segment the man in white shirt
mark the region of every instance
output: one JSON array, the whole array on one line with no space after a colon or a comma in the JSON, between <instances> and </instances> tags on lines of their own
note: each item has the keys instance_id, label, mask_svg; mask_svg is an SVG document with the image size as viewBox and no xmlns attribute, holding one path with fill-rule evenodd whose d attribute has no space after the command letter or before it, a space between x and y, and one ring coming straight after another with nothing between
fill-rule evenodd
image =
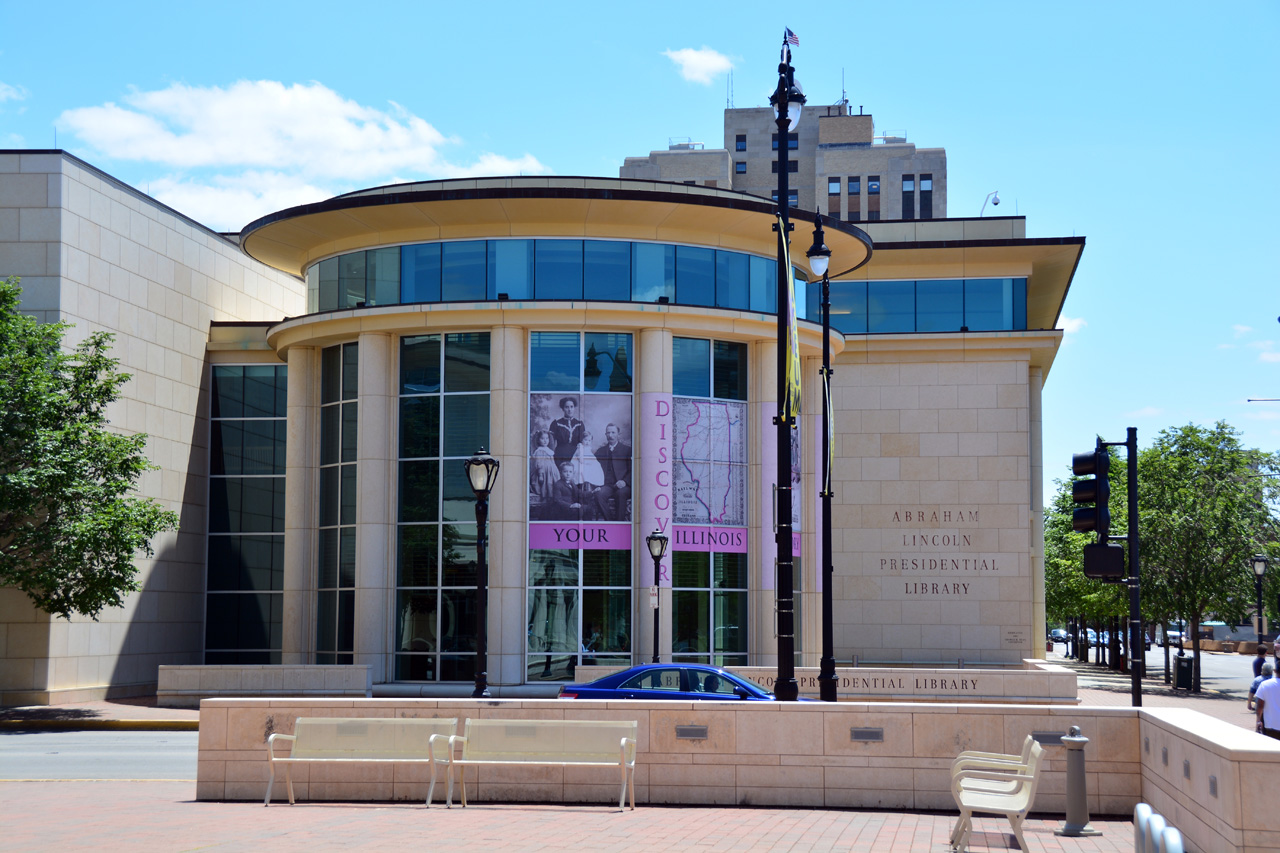
<instances>
[{"instance_id":1,"label":"man in white shirt","mask_svg":"<svg viewBox=\"0 0 1280 853\"><path fill-rule=\"evenodd\" d=\"M1257 711L1257 719L1262 727L1261 731L1268 736L1280 740L1280 678L1272 678L1264 681L1259 686L1254 698Z\"/></svg>"}]
</instances>

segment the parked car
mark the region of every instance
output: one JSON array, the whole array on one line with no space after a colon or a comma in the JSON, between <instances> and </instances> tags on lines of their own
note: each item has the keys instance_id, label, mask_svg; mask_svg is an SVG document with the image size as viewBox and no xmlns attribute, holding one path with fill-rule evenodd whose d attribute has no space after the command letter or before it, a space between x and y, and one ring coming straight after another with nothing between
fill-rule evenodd
<instances>
[{"instance_id":1,"label":"parked car","mask_svg":"<svg viewBox=\"0 0 1280 853\"><path fill-rule=\"evenodd\" d=\"M1049 632L1048 639L1055 644L1068 642L1069 638L1068 632L1064 629L1060 628L1056 628Z\"/></svg>"},{"instance_id":2,"label":"parked car","mask_svg":"<svg viewBox=\"0 0 1280 853\"><path fill-rule=\"evenodd\" d=\"M571 683L560 686L559 698L601 699L690 700L767 701L777 699L774 695L753 682L719 668L707 665L658 663L640 665L585 683Z\"/></svg>"},{"instance_id":3,"label":"parked car","mask_svg":"<svg viewBox=\"0 0 1280 853\"><path fill-rule=\"evenodd\" d=\"M1157 638L1157 643L1162 646L1167 645L1174 647L1180 646L1183 639L1183 632L1175 630L1170 630Z\"/></svg>"}]
</instances>

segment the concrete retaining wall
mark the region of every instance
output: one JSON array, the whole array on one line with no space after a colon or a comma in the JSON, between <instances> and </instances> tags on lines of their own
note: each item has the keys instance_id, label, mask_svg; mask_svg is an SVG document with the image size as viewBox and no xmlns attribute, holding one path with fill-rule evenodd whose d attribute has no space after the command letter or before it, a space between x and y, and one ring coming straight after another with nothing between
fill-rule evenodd
<instances>
[{"instance_id":1,"label":"concrete retaining wall","mask_svg":"<svg viewBox=\"0 0 1280 853\"><path fill-rule=\"evenodd\" d=\"M1069 668L1028 658L1020 667L993 668L937 669L914 667L836 667L837 695L841 701L877 702L1002 703L1045 705L1075 705L1079 703L1076 673ZM771 690L777 673L775 667L725 667L730 671ZM818 667L799 667L795 672L801 696L819 697ZM578 666L574 680L582 683L622 670L621 666Z\"/></svg>"},{"instance_id":2,"label":"concrete retaining wall","mask_svg":"<svg viewBox=\"0 0 1280 853\"><path fill-rule=\"evenodd\" d=\"M162 707L198 707L201 699L216 697L301 696L308 697L368 697L372 695L372 680L371 667L367 665L162 665L158 667L157 704Z\"/></svg>"},{"instance_id":3,"label":"concrete retaining wall","mask_svg":"<svg viewBox=\"0 0 1280 853\"><path fill-rule=\"evenodd\" d=\"M952 809L948 767L957 752L966 749L1018 752L1027 732L1064 733L1075 724L1091 739L1088 768L1091 812L1098 814L1127 814L1142 797L1137 715L1131 709L880 703L620 702L565 700L453 700L214 699L202 701L197 798L247 800L263 797L268 771L264 742L271 731L291 732L297 716L386 716L638 720L640 729L635 793L638 802L855 807L901 809ZM616 770L497 767L468 770L469 796L481 801L607 802L616 797ZM424 797L428 772L419 766L325 766L295 769L295 788L304 800L411 800ZM1048 746L1049 760L1036 808L1050 812L1065 810L1065 757L1061 746ZM705 726L705 738L678 737L676 727ZM854 740L853 729L875 730L880 739L867 742Z\"/></svg>"}]
</instances>

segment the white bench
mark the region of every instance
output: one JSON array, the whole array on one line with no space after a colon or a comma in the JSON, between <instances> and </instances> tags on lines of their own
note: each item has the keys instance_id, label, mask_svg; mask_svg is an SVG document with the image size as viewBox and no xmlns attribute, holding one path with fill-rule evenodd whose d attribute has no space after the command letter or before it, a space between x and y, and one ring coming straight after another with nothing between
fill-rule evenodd
<instances>
[{"instance_id":1,"label":"white bench","mask_svg":"<svg viewBox=\"0 0 1280 853\"><path fill-rule=\"evenodd\" d=\"M467 719L464 736L448 736L436 734L431 737L430 744L434 759L426 803L430 806L436 781L436 769L443 764L447 775L447 808L452 805L454 767L459 768L458 773L462 787L461 804L467 806L464 769L468 766L503 765L528 765L618 767L621 775L619 809L624 808L627 791L634 811L634 774L638 727L637 721L477 719ZM455 755L456 745L462 745L461 757Z\"/></svg>"},{"instance_id":2,"label":"white bench","mask_svg":"<svg viewBox=\"0 0 1280 853\"><path fill-rule=\"evenodd\" d=\"M1021 850L1025 851L1029 849L1022 833L1022 824L1034 801L1043 762L1044 749L1040 744L1032 742L1026 764L1007 764L1004 769L959 769L952 774L952 794L961 812L950 838L952 850L961 851L966 850L971 830L972 816L975 812L999 814L1007 817ZM991 788L977 787L981 784L992 784Z\"/></svg>"},{"instance_id":3,"label":"white bench","mask_svg":"<svg viewBox=\"0 0 1280 853\"><path fill-rule=\"evenodd\" d=\"M1020 772L1018 768L1025 768L1028 763L1035 740L1032 735L1026 735L1021 754L1009 754L969 750L961 752L953 762L951 768L953 782L962 770L991 770L1012 773ZM1008 778L996 780L968 777L960 778L960 786L966 790L993 791L1007 793L1016 789L1017 782Z\"/></svg>"},{"instance_id":4,"label":"white bench","mask_svg":"<svg viewBox=\"0 0 1280 853\"><path fill-rule=\"evenodd\" d=\"M295 803L291 777L291 765L328 762L351 763L431 763L431 738L437 735L449 737L457 732L457 718L301 718L296 720L293 734L272 733L267 740L270 775L263 806L269 806L277 764L284 764L289 803ZM278 740L292 743L288 756L277 755L274 746Z\"/></svg>"}]
</instances>

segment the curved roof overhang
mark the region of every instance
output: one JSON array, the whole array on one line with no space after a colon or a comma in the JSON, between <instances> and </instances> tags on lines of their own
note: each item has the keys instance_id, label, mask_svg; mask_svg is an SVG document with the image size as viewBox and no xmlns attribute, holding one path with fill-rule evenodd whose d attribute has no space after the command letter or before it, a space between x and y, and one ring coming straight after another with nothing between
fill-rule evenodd
<instances>
[{"instance_id":1,"label":"curved roof overhang","mask_svg":"<svg viewBox=\"0 0 1280 853\"><path fill-rule=\"evenodd\" d=\"M507 177L402 184L365 190L274 213L249 224L241 233L241 247L252 257L286 273L301 276L309 265L323 258L377 246L460 239L547 237L660 241L718 248L776 257L776 205L753 195L682 184L603 178L531 178ZM826 243L832 251L831 269L849 272L865 265L872 255L872 238L853 225L824 217ZM802 266L814 213L793 208L792 262Z\"/></svg>"}]
</instances>

